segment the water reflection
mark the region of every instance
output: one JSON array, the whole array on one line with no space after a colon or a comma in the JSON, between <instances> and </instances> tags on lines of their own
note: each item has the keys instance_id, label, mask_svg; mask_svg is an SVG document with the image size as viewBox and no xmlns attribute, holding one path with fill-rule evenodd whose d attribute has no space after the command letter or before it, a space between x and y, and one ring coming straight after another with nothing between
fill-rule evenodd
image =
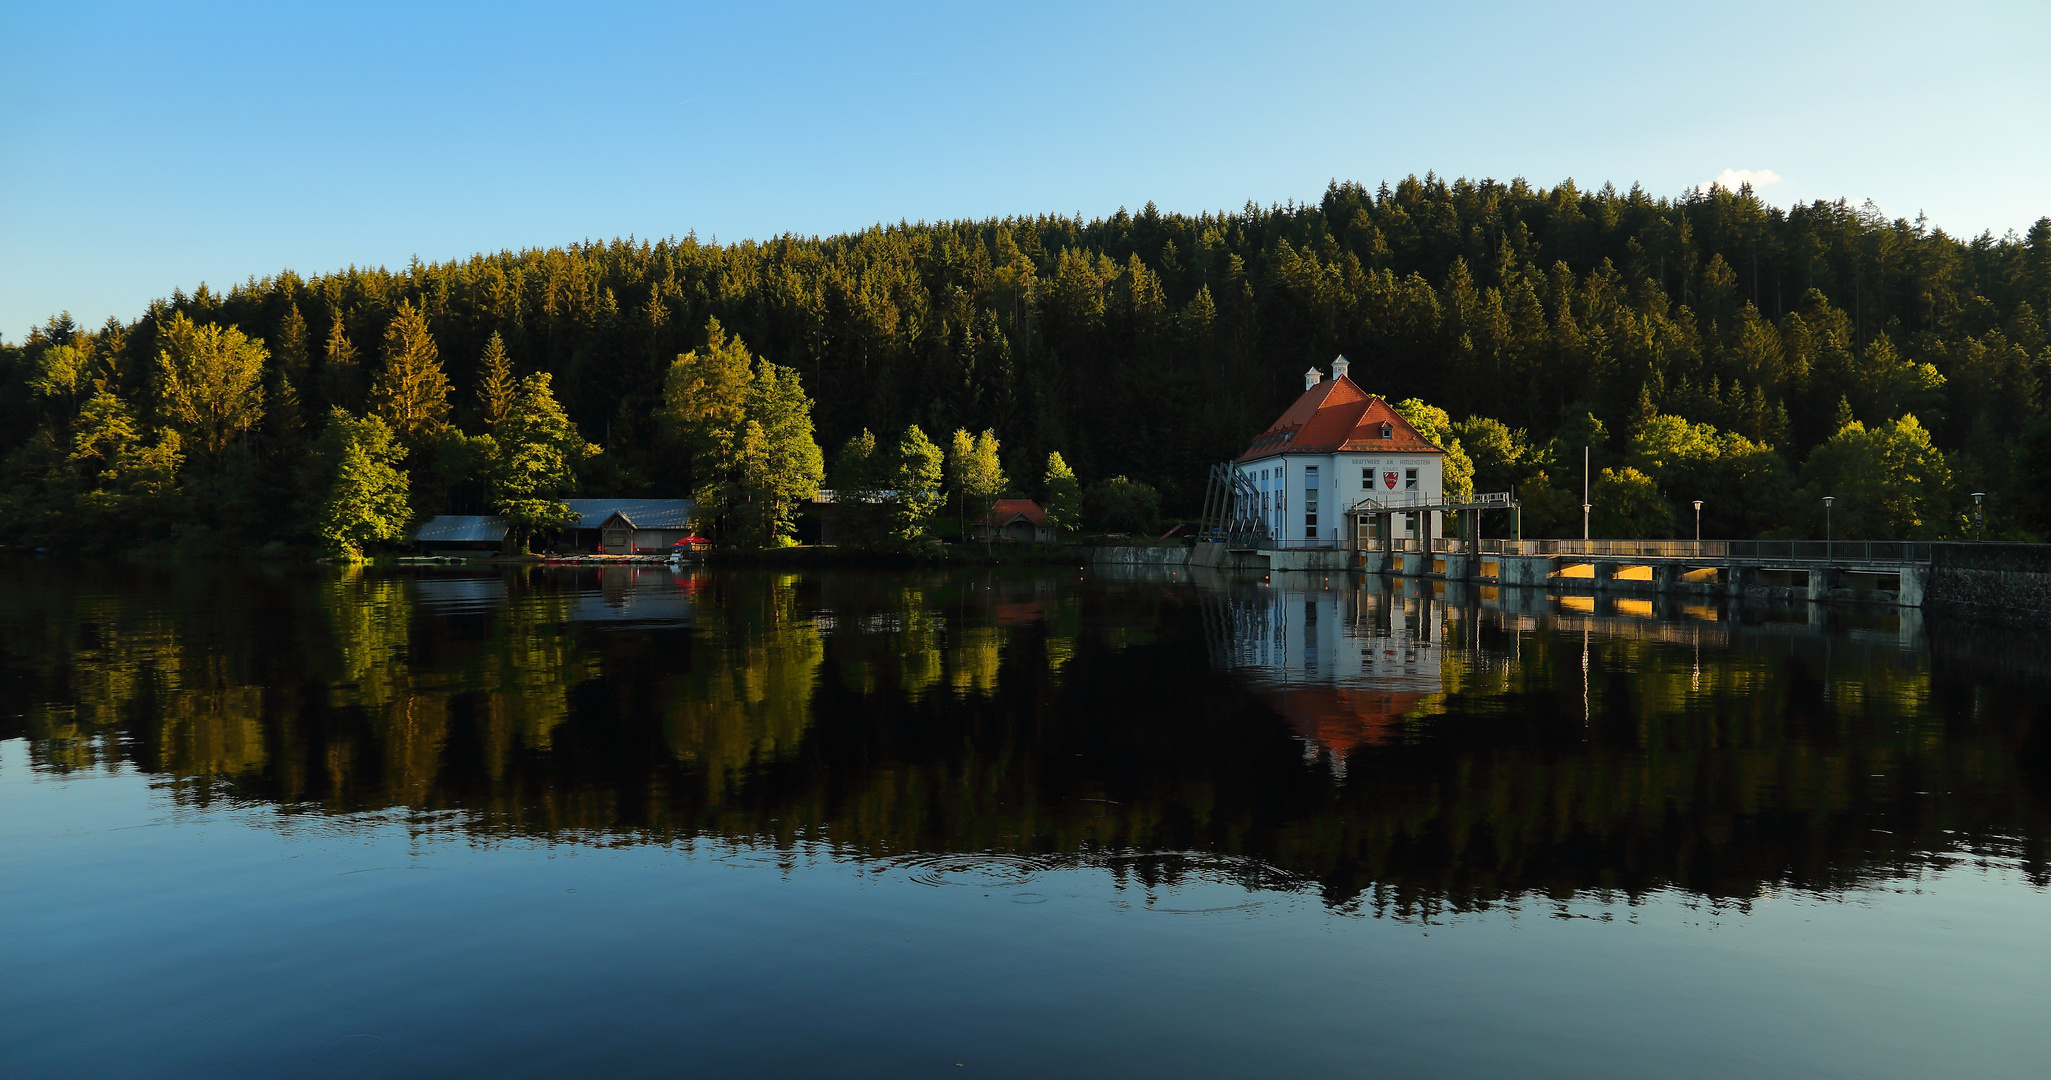
<instances>
[{"instance_id":1,"label":"water reflection","mask_svg":"<svg viewBox=\"0 0 2051 1080\"><path fill-rule=\"evenodd\" d=\"M7 675L1 737L28 737L36 768L55 773L133 763L188 805L238 799L288 816L400 811L489 835L825 848L919 883L1030 892L1035 873L1089 863L1148 884L1209 880L1315 889L1336 909L1424 917L1530 896L1639 895L1670 887L1740 904L1780 886L1828 892L1904 878L1964 857L2012 861L2042 886L2051 784L2040 650L1997 638L2009 660L1989 666L1970 628L1809 608L1666 608L1348 577L700 572L520 569L489 573L13 565L0 567Z\"/></svg>"}]
</instances>

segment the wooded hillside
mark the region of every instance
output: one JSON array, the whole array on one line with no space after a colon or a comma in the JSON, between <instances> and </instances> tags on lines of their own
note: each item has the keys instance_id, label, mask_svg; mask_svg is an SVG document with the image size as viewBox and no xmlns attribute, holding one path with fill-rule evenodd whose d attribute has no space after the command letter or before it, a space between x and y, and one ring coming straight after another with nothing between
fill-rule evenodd
<instances>
[{"instance_id":1,"label":"wooded hillside","mask_svg":"<svg viewBox=\"0 0 2051 1080\"><path fill-rule=\"evenodd\" d=\"M1302 371L1345 353L1368 391L1443 408L1483 491L1516 485L1527 501L1526 536L1579 530L1580 446L1595 445L1600 532L1687 530L1674 511L1704 497L1704 535L1802 534L1818 494L1837 493L1838 535L1945 535L1964 531L1972 491L1990 491L1990 535L2051 532L2051 510L2037 490L2051 470L2051 430L2042 389L2051 360L2042 314L2051 304L2051 217L2019 237L1966 239L1839 201L1777 209L1744 190L1682 197L1427 177L1377 189L1335 182L1318 202L1188 216L1145 209L1090 221L1052 216L885 226L841 236L724 244L629 239L305 277L292 272L160 301L136 320L86 331L60 316L0 353L0 445L8 453L0 540L47 544L96 511L103 537L228 543L312 537L319 487L336 474L305 467L336 409L358 417L422 389L390 371L430 350L445 378L446 424L481 432L494 378L503 404L518 379L537 373L595 456L561 436L585 494L689 495L690 461L662 432L664 377L679 354L705 349L711 321L803 384L820 444L831 451L862 430L995 431L1011 477L1037 477L1058 450L1086 484L1118 473L1160 488L1167 513L1195 513L1208 464L1235 455L1300 389ZM390 459L412 473L412 513L483 509L483 481L419 445ZM164 358L184 335L240 333L250 347L206 379L246 408L207 407ZM505 357L494 376L486 355L495 334Z\"/></svg>"}]
</instances>

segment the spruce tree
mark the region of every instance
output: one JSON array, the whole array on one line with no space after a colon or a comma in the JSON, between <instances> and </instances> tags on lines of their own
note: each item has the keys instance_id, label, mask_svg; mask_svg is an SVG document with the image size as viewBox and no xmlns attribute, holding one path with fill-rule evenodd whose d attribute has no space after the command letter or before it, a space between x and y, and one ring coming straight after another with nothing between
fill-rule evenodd
<instances>
[{"instance_id":1,"label":"spruce tree","mask_svg":"<svg viewBox=\"0 0 2051 1080\"><path fill-rule=\"evenodd\" d=\"M325 404L351 412L359 411L363 406L364 382L357 352L347 336L341 315L338 311L333 317L323 353L320 387Z\"/></svg>"},{"instance_id":2,"label":"spruce tree","mask_svg":"<svg viewBox=\"0 0 2051 1080\"><path fill-rule=\"evenodd\" d=\"M273 341L271 352L280 376L294 384L295 389L304 390L308 378L310 361L308 328L296 302L289 304Z\"/></svg>"},{"instance_id":3,"label":"spruce tree","mask_svg":"<svg viewBox=\"0 0 2051 1080\"><path fill-rule=\"evenodd\" d=\"M584 440L553 394L550 375L541 372L524 378L497 425L494 437L498 454L490 470L495 512L511 523L522 543L534 532L559 529L575 519L575 515L561 499L575 488L578 468L602 451Z\"/></svg>"},{"instance_id":4,"label":"spruce tree","mask_svg":"<svg viewBox=\"0 0 2051 1080\"><path fill-rule=\"evenodd\" d=\"M423 445L446 425L451 387L439 360L438 350L422 311L409 301L404 301L389 325L384 338L383 362L371 389L371 403L374 414L386 422L396 438L412 449Z\"/></svg>"},{"instance_id":5,"label":"spruce tree","mask_svg":"<svg viewBox=\"0 0 2051 1080\"><path fill-rule=\"evenodd\" d=\"M500 334L495 331L488 341L481 359L481 376L477 391L481 419L488 428L495 428L508 413L520 388L519 382L515 379Z\"/></svg>"}]
</instances>

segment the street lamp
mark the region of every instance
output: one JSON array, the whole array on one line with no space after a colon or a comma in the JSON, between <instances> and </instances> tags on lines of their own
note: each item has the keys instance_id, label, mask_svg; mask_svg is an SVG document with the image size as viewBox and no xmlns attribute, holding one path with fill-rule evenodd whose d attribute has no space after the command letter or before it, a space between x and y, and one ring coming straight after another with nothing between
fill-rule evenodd
<instances>
[{"instance_id":1,"label":"street lamp","mask_svg":"<svg viewBox=\"0 0 2051 1080\"><path fill-rule=\"evenodd\" d=\"M1583 521L1584 541L1590 540L1590 516L1591 504L1589 500L1590 484L1590 446L1584 446L1584 488Z\"/></svg>"},{"instance_id":2,"label":"street lamp","mask_svg":"<svg viewBox=\"0 0 2051 1080\"><path fill-rule=\"evenodd\" d=\"M1826 559L1830 554L1832 537L1830 519L1831 506L1834 500L1834 496L1826 496L1822 498L1826 511Z\"/></svg>"},{"instance_id":3,"label":"street lamp","mask_svg":"<svg viewBox=\"0 0 2051 1080\"><path fill-rule=\"evenodd\" d=\"M1703 504L1703 500L1697 499L1693 503L1696 519L1695 539L1698 546L1701 541L1701 512Z\"/></svg>"},{"instance_id":4,"label":"street lamp","mask_svg":"<svg viewBox=\"0 0 2051 1080\"><path fill-rule=\"evenodd\" d=\"M1984 519L1982 511L1985 494L1984 492L1974 492L1975 507L1974 522L1977 534L1976 541L1984 542Z\"/></svg>"}]
</instances>

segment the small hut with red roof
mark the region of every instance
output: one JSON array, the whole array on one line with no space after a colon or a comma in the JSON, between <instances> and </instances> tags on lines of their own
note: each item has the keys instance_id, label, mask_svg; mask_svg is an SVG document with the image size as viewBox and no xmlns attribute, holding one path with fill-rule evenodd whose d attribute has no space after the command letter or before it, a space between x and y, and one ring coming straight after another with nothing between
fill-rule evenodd
<instances>
[{"instance_id":1,"label":"small hut with red roof","mask_svg":"<svg viewBox=\"0 0 2051 1080\"><path fill-rule=\"evenodd\" d=\"M1313 366L1305 374L1305 391L1234 463L1245 490L1258 492L1261 515L1277 547L1359 547L1362 538L1344 535L1348 509L1371 497L1378 508L1443 504L1443 451L1422 435L1384 400L1363 391L1349 379L1349 361L1342 355L1334 360L1329 379ZM1395 538L1424 538L1439 532L1441 511L1396 513L1391 520Z\"/></svg>"},{"instance_id":2,"label":"small hut with red roof","mask_svg":"<svg viewBox=\"0 0 2051 1080\"><path fill-rule=\"evenodd\" d=\"M987 517L970 525L970 538L977 540L1000 540L1025 543L1052 543L1056 541L1056 531L1047 519L1044 511L1035 501L1028 499L998 499Z\"/></svg>"}]
</instances>

